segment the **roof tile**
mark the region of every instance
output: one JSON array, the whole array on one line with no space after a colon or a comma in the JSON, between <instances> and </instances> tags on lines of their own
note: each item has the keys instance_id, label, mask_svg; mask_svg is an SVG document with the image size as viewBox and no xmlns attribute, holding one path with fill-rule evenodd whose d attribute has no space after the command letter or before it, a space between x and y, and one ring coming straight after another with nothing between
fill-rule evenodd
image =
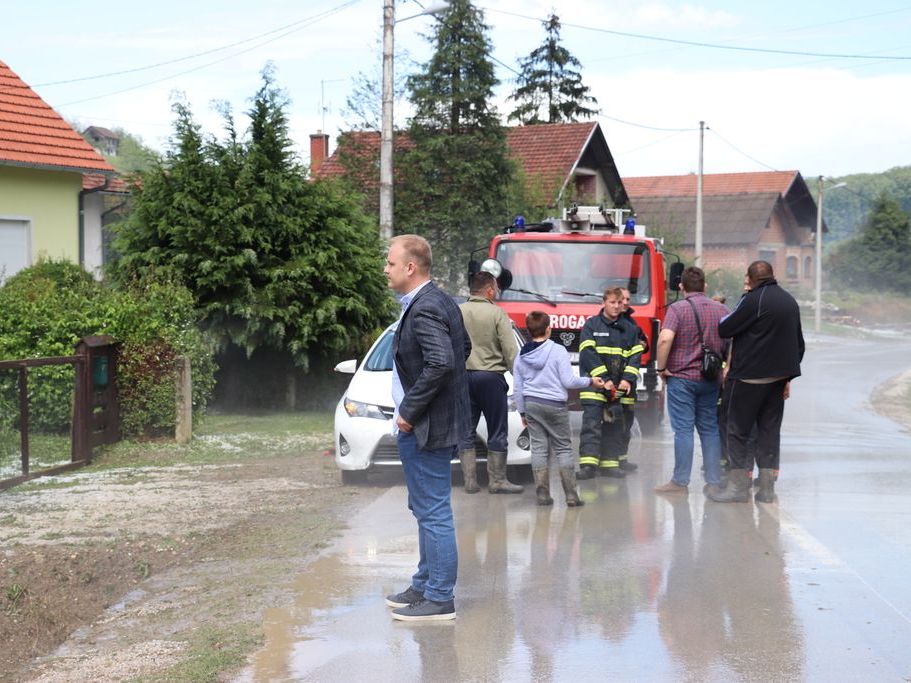
<instances>
[{"instance_id":1,"label":"roof tile","mask_svg":"<svg viewBox=\"0 0 911 683\"><path fill-rule=\"evenodd\" d=\"M755 172L711 174L703 175L703 196L748 193L761 193L776 192L782 195L786 195L800 172L794 170L790 171ZM633 177L623 178L624 185L632 202L641 197L695 196L697 188L697 177L694 173L686 175Z\"/></svg>"},{"instance_id":2,"label":"roof tile","mask_svg":"<svg viewBox=\"0 0 911 683\"><path fill-rule=\"evenodd\" d=\"M113 168L61 117L19 78L4 62L0 61L0 164L5 163L46 168L54 168L114 172Z\"/></svg>"},{"instance_id":3,"label":"roof tile","mask_svg":"<svg viewBox=\"0 0 911 683\"><path fill-rule=\"evenodd\" d=\"M545 196L556 196L567 176L575 167L598 123L594 122L564 124L542 124L512 127L506 129L508 147L512 156L521 166L527 178L538 178L548 186L540 188ZM366 159L379 157L380 135L377 131L350 131L342 134L335 152L324 161L315 175L322 178L340 177L349 172L344 162L344 155L355 149L354 155ZM410 141L405 133L397 133L395 143L397 149L408 147Z\"/></svg>"}]
</instances>

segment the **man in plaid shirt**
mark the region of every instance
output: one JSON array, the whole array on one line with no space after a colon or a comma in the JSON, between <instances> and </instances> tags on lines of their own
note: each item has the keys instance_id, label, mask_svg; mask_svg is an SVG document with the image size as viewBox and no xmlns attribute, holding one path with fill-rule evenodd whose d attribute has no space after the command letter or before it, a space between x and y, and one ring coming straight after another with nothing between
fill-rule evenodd
<instances>
[{"instance_id":1,"label":"man in plaid shirt","mask_svg":"<svg viewBox=\"0 0 911 683\"><path fill-rule=\"evenodd\" d=\"M674 435L675 465L671 481L654 489L659 493L687 493L692 468L694 445L693 432L694 426L699 432L705 473L706 491L719 491L721 446L717 418L717 404L720 378L707 380L702 377L702 343L724 358L724 345L718 333L719 321L730 312L727 307L705 296L705 279L703 271L696 267L689 267L683 273L680 286L686 298L669 306L664 324L658 338L656 368L665 380L667 389L667 406ZM695 316L698 315L702 331L702 342Z\"/></svg>"}]
</instances>

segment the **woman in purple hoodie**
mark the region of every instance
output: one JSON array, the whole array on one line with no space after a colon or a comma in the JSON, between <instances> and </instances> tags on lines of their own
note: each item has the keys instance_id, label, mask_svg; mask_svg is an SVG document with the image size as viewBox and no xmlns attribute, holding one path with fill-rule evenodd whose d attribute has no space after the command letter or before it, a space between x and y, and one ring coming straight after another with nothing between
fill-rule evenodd
<instances>
[{"instance_id":1,"label":"woman in purple hoodie","mask_svg":"<svg viewBox=\"0 0 911 683\"><path fill-rule=\"evenodd\" d=\"M558 463L567 506L571 507L584 505L576 490L575 458L571 445L571 433L567 408L568 389L579 389L588 387L603 388L604 382L600 377L584 378L577 376L573 371L567 351L550 340L551 331L549 315L541 311L532 311L526 317L526 327L533 340L524 345L513 365L513 395L524 426L528 428L531 444L531 461L535 479L537 505L549 505L553 503L549 488L548 451L552 449Z\"/></svg>"}]
</instances>

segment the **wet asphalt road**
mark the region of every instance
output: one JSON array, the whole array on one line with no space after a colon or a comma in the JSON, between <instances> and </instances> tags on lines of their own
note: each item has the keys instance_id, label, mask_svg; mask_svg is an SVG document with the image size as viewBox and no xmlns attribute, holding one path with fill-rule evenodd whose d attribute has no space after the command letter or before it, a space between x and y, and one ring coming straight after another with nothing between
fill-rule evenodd
<instances>
[{"instance_id":1,"label":"wet asphalt road","mask_svg":"<svg viewBox=\"0 0 911 683\"><path fill-rule=\"evenodd\" d=\"M537 508L530 486L522 496L453 493L460 558L456 621L409 625L391 620L382 596L405 588L417 562L416 531L400 476L384 473L388 490L371 505L351 518L351 531L298 574L294 603L267 613L266 644L240 679L248 681L798 681L909 681L911 674L911 438L899 425L872 412L869 402L874 387L911 366L908 342L824 338L810 339L803 377L794 382L783 429L782 470L777 505L717 504L704 500L700 475L695 470L689 496L657 496L651 489L668 478L674 461L670 428L642 442L639 472L618 483L604 478L581 483L586 507L567 510L556 485L553 508Z\"/></svg>"}]
</instances>

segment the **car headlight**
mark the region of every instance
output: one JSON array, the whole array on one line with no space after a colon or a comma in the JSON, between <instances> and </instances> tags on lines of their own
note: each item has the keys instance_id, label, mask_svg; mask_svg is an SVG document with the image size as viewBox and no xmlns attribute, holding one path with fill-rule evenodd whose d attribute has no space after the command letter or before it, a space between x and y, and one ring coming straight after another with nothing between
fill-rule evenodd
<instances>
[{"instance_id":1,"label":"car headlight","mask_svg":"<svg viewBox=\"0 0 911 683\"><path fill-rule=\"evenodd\" d=\"M362 417L379 419L384 420L389 419L383 412L379 406L352 400L345 398L344 405L345 410L350 417Z\"/></svg>"}]
</instances>

